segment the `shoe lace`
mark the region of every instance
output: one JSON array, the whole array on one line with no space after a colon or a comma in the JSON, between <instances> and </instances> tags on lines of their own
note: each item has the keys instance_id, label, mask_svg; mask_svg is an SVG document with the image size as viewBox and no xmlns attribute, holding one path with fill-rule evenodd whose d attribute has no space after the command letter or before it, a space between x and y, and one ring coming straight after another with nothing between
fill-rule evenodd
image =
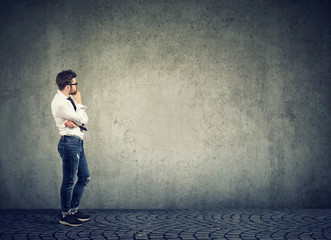
<instances>
[{"instance_id":1,"label":"shoe lace","mask_svg":"<svg viewBox=\"0 0 331 240\"><path fill-rule=\"evenodd\" d=\"M69 214L73 215L77 213L79 211L77 210L75 211L70 211Z\"/></svg>"}]
</instances>

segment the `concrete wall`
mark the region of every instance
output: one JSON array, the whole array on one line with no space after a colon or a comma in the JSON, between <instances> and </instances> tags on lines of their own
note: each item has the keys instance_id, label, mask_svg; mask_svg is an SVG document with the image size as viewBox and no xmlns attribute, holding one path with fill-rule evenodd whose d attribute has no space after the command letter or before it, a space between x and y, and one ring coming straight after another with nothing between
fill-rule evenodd
<instances>
[{"instance_id":1,"label":"concrete wall","mask_svg":"<svg viewBox=\"0 0 331 240\"><path fill-rule=\"evenodd\" d=\"M81 208L216 208L287 207L331 207L331 153L330 146L331 126L330 31L331 27L329 13L331 9L329 1L187 1L179 0L161 1L89 1L85 0L55 1L18 1L2 0L0 4L0 43L1 114L0 159L0 208L60 208L61 160L57 150L59 135L51 114L50 104L57 89L55 79L57 72L72 68L78 75L79 87L90 118L84 144L92 177L82 200Z\"/></svg>"}]
</instances>

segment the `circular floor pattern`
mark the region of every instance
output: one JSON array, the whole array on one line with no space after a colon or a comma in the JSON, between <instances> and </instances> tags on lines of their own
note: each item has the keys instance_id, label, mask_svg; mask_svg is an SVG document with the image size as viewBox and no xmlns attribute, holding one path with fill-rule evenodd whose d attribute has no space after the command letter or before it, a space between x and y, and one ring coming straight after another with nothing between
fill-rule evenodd
<instances>
[{"instance_id":1,"label":"circular floor pattern","mask_svg":"<svg viewBox=\"0 0 331 240\"><path fill-rule=\"evenodd\" d=\"M215 210L85 210L93 218L81 227L73 227L63 226L58 223L59 215L59 210L0 210L0 239L46 239L56 239L60 240L67 239L135 239L139 240L148 239L228 239L244 239L249 240L264 239L303 239L331 239L331 209L319 210L312 210L308 209L300 210L229 210L219 209Z\"/></svg>"}]
</instances>

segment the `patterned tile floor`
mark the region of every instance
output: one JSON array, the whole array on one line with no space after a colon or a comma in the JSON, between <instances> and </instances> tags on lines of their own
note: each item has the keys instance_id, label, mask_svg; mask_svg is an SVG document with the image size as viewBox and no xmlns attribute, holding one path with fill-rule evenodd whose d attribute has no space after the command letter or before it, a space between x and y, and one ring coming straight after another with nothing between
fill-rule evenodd
<instances>
[{"instance_id":1,"label":"patterned tile floor","mask_svg":"<svg viewBox=\"0 0 331 240\"><path fill-rule=\"evenodd\" d=\"M74 227L64 226L58 223L60 210L0 210L0 239L46 239L93 239L97 240L102 239L182 239L248 239L304 239L331 239L331 209L301 209L261 210L257 209L247 210L236 209L232 210L222 209L214 210L85 210L84 212L91 215L92 219L80 227Z\"/></svg>"}]
</instances>

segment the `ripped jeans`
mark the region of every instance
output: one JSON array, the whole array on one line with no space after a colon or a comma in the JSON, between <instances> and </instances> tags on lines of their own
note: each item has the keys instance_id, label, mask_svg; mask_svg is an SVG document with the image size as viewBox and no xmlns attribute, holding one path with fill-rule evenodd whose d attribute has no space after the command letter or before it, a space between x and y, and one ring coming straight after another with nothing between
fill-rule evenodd
<instances>
[{"instance_id":1,"label":"ripped jeans","mask_svg":"<svg viewBox=\"0 0 331 240\"><path fill-rule=\"evenodd\" d=\"M80 139L73 136L62 136L58 144L58 150L62 159L63 179L61 189L61 208L62 212L69 212L71 209L79 207L80 200L83 194L85 186L86 186L90 179L90 175L89 171L88 166L84 152L83 144L83 140ZM75 185L76 176L77 175L78 179Z\"/></svg>"}]
</instances>

